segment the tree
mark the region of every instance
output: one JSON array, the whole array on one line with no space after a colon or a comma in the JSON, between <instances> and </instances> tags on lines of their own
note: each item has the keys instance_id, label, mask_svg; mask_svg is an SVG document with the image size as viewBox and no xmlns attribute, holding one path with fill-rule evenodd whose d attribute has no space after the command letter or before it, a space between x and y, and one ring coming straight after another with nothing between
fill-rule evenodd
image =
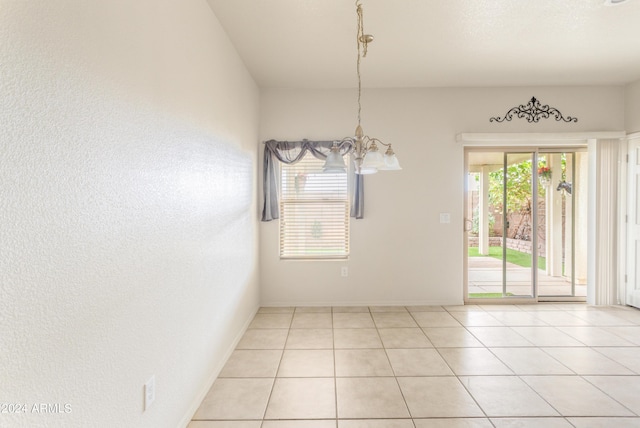
<instances>
[{"instance_id":1,"label":"tree","mask_svg":"<svg viewBox=\"0 0 640 428\"><path fill-rule=\"evenodd\" d=\"M522 213L531 211L532 193L531 182L532 174L531 161L527 160L516 164L508 165L506 174L507 186L507 212L515 212ZM504 209L503 202L503 188L505 175L503 169L489 173L489 203L502 214Z\"/></svg>"},{"instance_id":2,"label":"tree","mask_svg":"<svg viewBox=\"0 0 640 428\"><path fill-rule=\"evenodd\" d=\"M518 239L531 240L532 190L532 160L526 160L521 162L512 164L507 166L506 177L507 182L506 191L506 207L509 221L513 218L519 218L519 224L509 226L508 237ZM504 203L503 187L505 176L502 168L489 174L489 202L502 216L504 209ZM546 187L539 185L538 190L539 200L543 200L546 191ZM561 157L562 171L562 180L565 176L566 160L564 152ZM538 163L538 168L546 166L546 157L540 156Z\"/></svg>"}]
</instances>

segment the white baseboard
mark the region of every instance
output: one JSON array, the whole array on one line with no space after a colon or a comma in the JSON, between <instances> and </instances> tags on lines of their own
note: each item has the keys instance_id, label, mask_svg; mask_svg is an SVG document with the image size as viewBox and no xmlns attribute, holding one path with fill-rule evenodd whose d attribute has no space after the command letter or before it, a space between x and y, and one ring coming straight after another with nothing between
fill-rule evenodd
<instances>
[{"instance_id":1,"label":"white baseboard","mask_svg":"<svg viewBox=\"0 0 640 428\"><path fill-rule=\"evenodd\" d=\"M191 421L197 410L216 380L222 369L237 346L259 309L259 307L256 307L247 320L225 353L223 359L215 368L210 375L200 391L194 399L192 404L178 425L179 428L186 428Z\"/></svg>"},{"instance_id":2,"label":"white baseboard","mask_svg":"<svg viewBox=\"0 0 640 428\"><path fill-rule=\"evenodd\" d=\"M289 301L273 302L262 302L261 307L307 307L330 306L336 307L345 306L460 306L465 304L462 300L450 301L452 300L442 301L427 300L395 301L386 300L384 301L374 301L352 302L338 302L334 301L320 302L293 302Z\"/></svg>"}]
</instances>

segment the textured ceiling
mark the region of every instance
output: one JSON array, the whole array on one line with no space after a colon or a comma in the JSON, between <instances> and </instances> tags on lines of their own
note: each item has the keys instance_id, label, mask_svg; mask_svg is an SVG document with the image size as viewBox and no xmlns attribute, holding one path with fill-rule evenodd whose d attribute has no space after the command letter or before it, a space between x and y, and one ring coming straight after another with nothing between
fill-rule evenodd
<instances>
[{"instance_id":1,"label":"textured ceiling","mask_svg":"<svg viewBox=\"0 0 640 428\"><path fill-rule=\"evenodd\" d=\"M427 87L625 84L640 79L640 0L631 0L616 6L605 5L605 0L363 0L365 32L373 34L375 39L362 63L363 87ZM348 0L208 0L211 6L254 78L261 87L324 88L356 86L355 68L356 54L356 21L355 2Z\"/></svg>"}]
</instances>

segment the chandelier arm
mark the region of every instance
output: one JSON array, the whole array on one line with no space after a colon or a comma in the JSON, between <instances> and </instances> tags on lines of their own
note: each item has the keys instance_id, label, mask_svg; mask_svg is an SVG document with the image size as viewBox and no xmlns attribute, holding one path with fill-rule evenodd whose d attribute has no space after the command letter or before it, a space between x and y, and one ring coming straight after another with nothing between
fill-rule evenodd
<instances>
[{"instance_id":1,"label":"chandelier arm","mask_svg":"<svg viewBox=\"0 0 640 428\"><path fill-rule=\"evenodd\" d=\"M388 147L392 145L390 143L386 143L377 138L372 138L368 136L364 136L363 139L364 143L368 146L370 143L374 143L384 145L382 146Z\"/></svg>"}]
</instances>

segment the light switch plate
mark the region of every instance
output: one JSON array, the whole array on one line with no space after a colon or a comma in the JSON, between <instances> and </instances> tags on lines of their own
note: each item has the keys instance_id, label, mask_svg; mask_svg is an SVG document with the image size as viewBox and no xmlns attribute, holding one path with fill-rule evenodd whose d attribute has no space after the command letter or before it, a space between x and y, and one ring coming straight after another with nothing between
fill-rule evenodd
<instances>
[{"instance_id":1,"label":"light switch plate","mask_svg":"<svg viewBox=\"0 0 640 428\"><path fill-rule=\"evenodd\" d=\"M155 374L145 383L144 390L144 409L146 412L151 405L155 399Z\"/></svg>"}]
</instances>

